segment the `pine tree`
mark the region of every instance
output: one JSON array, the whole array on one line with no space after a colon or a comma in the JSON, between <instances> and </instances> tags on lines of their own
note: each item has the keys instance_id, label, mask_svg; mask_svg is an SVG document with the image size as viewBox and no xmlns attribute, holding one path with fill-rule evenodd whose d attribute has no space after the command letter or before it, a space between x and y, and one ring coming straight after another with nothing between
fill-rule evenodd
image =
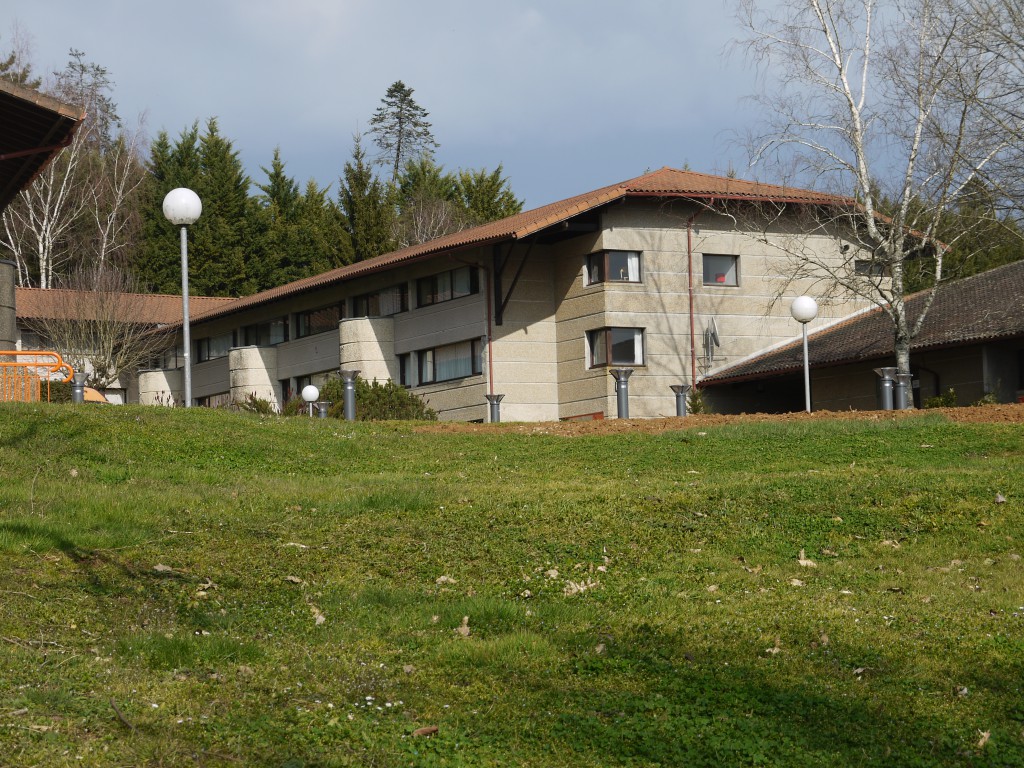
<instances>
[{"instance_id":1,"label":"pine tree","mask_svg":"<svg viewBox=\"0 0 1024 768\"><path fill-rule=\"evenodd\" d=\"M210 119L202 136L196 123L182 133L172 146L163 131L152 144L142 211L145 241L137 267L140 281L154 291L172 293L180 292L181 278L180 269L179 228L167 222L162 213L163 198L171 189L187 186L199 195L203 206L202 216L189 229L189 288L194 295L238 296L253 292L259 284L257 205L248 195L250 182L230 141L220 134L216 119ZM246 257L254 252L254 260Z\"/></svg>"},{"instance_id":2,"label":"pine tree","mask_svg":"<svg viewBox=\"0 0 1024 768\"><path fill-rule=\"evenodd\" d=\"M371 118L369 131L380 150L379 163L392 167L391 184L397 184L400 173L408 160L424 155L430 158L439 145L435 140L431 131L431 125L426 119L429 113L412 98L413 90L400 81L396 81L388 88L381 105Z\"/></svg>"},{"instance_id":3,"label":"pine tree","mask_svg":"<svg viewBox=\"0 0 1024 768\"><path fill-rule=\"evenodd\" d=\"M507 178L502 176L503 168L500 164L494 171L489 172L485 169L460 171L457 178L458 192L470 220L475 225L504 218L521 212L524 202L516 198L511 189Z\"/></svg>"},{"instance_id":4,"label":"pine tree","mask_svg":"<svg viewBox=\"0 0 1024 768\"><path fill-rule=\"evenodd\" d=\"M360 137L355 135L352 159L346 163L339 192L339 201L344 220L344 226L350 236L355 261L360 261L386 253L395 249L394 235L395 211L392 192L374 176L372 168L367 162Z\"/></svg>"}]
</instances>

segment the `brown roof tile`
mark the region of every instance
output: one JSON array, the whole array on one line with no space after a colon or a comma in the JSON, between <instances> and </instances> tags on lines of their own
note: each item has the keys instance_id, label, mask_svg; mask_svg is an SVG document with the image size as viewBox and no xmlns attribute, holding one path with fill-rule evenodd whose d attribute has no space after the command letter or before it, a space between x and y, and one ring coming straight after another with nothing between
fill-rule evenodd
<instances>
[{"instance_id":1,"label":"brown roof tile","mask_svg":"<svg viewBox=\"0 0 1024 768\"><path fill-rule=\"evenodd\" d=\"M913 340L911 350L916 351L1004 338L1024 337L1024 259L941 286L918 335ZM853 316L827 328L810 334L808 340L808 356L811 367L823 367L891 357L894 353L893 325L889 317L880 307ZM707 386L788 374L801 370L803 365L802 341L795 341L717 372L703 381ZM913 322L923 306L927 291L907 297L908 316Z\"/></svg>"},{"instance_id":2,"label":"brown roof tile","mask_svg":"<svg viewBox=\"0 0 1024 768\"><path fill-rule=\"evenodd\" d=\"M20 318L33 319L65 318L72 306L77 313L83 305L79 292L65 289L19 288L15 292L16 315ZM182 322L182 300L180 296L161 294L126 294L123 301L119 303L137 319L153 325L169 325ZM190 315L197 315L231 303L236 300L229 298L195 296L190 298Z\"/></svg>"}]
</instances>

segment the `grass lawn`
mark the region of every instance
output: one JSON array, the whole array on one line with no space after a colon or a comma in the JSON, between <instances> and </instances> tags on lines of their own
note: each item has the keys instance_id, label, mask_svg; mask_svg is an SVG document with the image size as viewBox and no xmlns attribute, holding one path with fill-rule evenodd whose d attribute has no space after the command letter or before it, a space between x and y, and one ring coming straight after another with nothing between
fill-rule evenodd
<instances>
[{"instance_id":1,"label":"grass lawn","mask_svg":"<svg viewBox=\"0 0 1024 768\"><path fill-rule=\"evenodd\" d=\"M3 404L0 415L0 764L15 766L289 766L1024 766L1024 432L1019 424L956 424L929 414L901 420L740 424L648 434L588 435L419 433L414 426L271 418L219 411Z\"/></svg>"}]
</instances>

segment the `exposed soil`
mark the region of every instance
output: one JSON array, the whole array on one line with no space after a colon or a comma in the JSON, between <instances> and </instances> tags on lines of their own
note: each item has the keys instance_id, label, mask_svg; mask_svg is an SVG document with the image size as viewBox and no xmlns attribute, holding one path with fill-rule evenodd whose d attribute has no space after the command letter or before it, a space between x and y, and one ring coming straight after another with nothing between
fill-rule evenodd
<instances>
[{"instance_id":1,"label":"exposed soil","mask_svg":"<svg viewBox=\"0 0 1024 768\"><path fill-rule=\"evenodd\" d=\"M465 433L502 431L522 434L546 434L569 436L633 433L657 433L688 428L700 428L737 423L834 419L890 420L919 417L928 414L941 414L955 422L1024 424L1024 404L998 404L994 405L899 411L820 411L811 413L718 415L712 414L654 419L603 419L599 420L523 423L473 424L458 422L445 422L417 427L420 432Z\"/></svg>"}]
</instances>

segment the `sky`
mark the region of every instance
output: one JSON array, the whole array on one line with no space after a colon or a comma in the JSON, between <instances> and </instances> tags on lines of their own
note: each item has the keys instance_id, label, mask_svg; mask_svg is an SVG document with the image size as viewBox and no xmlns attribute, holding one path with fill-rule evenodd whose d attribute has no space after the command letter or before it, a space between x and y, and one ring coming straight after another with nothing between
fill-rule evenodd
<instances>
[{"instance_id":1,"label":"sky","mask_svg":"<svg viewBox=\"0 0 1024 768\"><path fill-rule=\"evenodd\" d=\"M221 134L232 141L249 176L260 184L278 146L288 174L303 186L311 178L337 192L337 180L353 149L353 135L366 129L387 88L398 79L415 90L413 97L428 113L439 148L435 159L448 170L503 167L515 194L531 208L637 176L664 166L751 177L740 138L756 117L749 98L758 86L753 67L731 43L742 34L728 2L683 0L241 0L0 0L0 53L9 51L15 26L29 42L35 72L45 74L64 67L72 47L107 69L115 85L112 96L124 121L133 126L140 118L150 138L164 129L173 139L195 121L216 117Z\"/></svg>"}]
</instances>

